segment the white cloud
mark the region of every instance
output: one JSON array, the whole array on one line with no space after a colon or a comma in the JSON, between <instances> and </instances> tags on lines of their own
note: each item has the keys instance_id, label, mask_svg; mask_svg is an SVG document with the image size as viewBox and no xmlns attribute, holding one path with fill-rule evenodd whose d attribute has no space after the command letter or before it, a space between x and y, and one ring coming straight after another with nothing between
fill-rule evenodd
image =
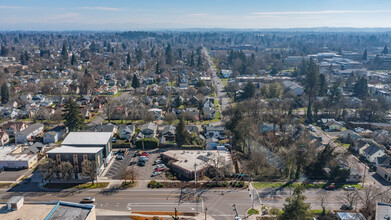
<instances>
[{"instance_id":1,"label":"white cloud","mask_svg":"<svg viewBox=\"0 0 391 220\"><path fill-rule=\"evenodd\" d=\"M102 7L96 6L98 7L80 7L79 9L93 10L97 10L110 11L120 11L125 10L120 8L106 7Z\"/></svg>"},{"instance_id":2,"label":"white cloud","mask_svg":"<svg viewBox=\"0 0 391 220\"><path fill-rule=\"evenodd\" d=\"M0 5L0 9L21 9L24 7L14 6L8 6Z\"/></svg>"},{"instance_id":3,"label":"white cloud","mask_svg":"<svg viewBox=\"0 0 391 220\"><path fill-rule=\"evenodd\" d=\"M313 14L336 14L355 13L390 13L391 11L391 10L337 10L333 11L329 10L331 11L297 11L277 12L254 12L251 14L258 15L294 15Z\"/></svg>"},{"instance_id":4,"label":"white cloud","mask_svg":"<svg viewBox=\"0 0 391 220\"><path fill-rule=\"evenodd\" d=\"M70 18L74 18L79 16L80 15L79 13L69 12L70 13L59 14L52 16L51 19L59 19Z\"/></svg>"}]
</instances>

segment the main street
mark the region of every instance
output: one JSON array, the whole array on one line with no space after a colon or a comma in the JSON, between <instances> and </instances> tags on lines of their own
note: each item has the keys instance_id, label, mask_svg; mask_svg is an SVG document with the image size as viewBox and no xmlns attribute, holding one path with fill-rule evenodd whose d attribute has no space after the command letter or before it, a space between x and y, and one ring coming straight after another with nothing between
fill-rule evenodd
<instances>
[{"instance_id":1,"label":"main street","mask_svg":"<svg viewBox=\"0 0 391 220\"><path fill-rule=\"evenodd\" d=\"M205 190L183 189L137 189L121 190L115 187L110 189L70 190L59 192L14 192L0 191L0 202L6 202L12 196L17 195L24 196L26 202L48 202L59 201L80 202L85 197L94 197L96 200L95 204L99 215L99 210L126 211L142 211L174 211L174 207L179 211L199 212L203 213L207 207L207 214L216 219L233 219L235 215L231 206L235 204L240 215L244 217L247 209L251 207L251 200L249 193L246 189Z\"/></svg>"}]
</instances>

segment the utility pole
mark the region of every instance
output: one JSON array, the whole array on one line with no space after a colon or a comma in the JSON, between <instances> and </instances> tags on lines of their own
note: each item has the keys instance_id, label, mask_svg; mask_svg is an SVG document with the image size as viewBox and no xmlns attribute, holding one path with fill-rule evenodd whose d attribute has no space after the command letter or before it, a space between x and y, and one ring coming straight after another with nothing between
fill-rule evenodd
<instances>
[{"instance_id":1,"label":"utility pole","mask_svg":"<svg viewBox=\"0 0 391 220\"><path fill-rule=\"evenodd\" d=\"M195 187L197 186L197 172L196 168L198 165L196 162L194 165L194 173Z\"/></svg>"},{"instance_id":2,"label":"utility pole","mask_svg":"<svg viewBox=\"0 0 391 220\"><path fill-rule=\"evenodd\" d=\"M207 220L207 208L205 208L205 220Z\"/></svg>"},{"instance_id":3,"label":"utility pole","mask_svg":"<svg viewBox=\"0 0 391 220\"><path fill-rule=\"evenodd\" d=\"M252 196L252 215L254 215L254 199L255 194L254 190L256 189L253 189Z\"/></svg>"}]
</instances>

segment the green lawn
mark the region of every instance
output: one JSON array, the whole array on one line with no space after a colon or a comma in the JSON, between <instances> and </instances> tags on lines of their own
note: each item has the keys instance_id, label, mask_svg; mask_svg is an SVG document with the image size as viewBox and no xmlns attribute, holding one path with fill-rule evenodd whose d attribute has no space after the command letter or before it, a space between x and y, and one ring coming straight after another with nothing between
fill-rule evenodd
<instances>
[{"instance_id":1,"label":"green lawn","mask_svg":"<svg viewBox=\"0 0 391 220\"><path fill-rule=\"evenodd\" d=\"M106 188L109 184L109 182L100 182L98 183L94 183L94 185L91 184L93 183L87 183L78 185L73 188L83 189L87 189L102 188Z\"/></svg>"},{"instance_id":2,"label":"green lawn","mask_svg":"<svg viewBox=\"0 0 391 220\"><path fill-rule=\"evenodd\" d=\"M284 187L285 188L294 188L299 186L303 184L301 183L289 183L291 184L280 182L253 182L252 185L254 188L259 189L267 188L271 187L278 188ZM347 186L352 186L357 188L358 189L362 189L362 185L358 184L334 184L336 188L341 189ZM324 183L320 183L318 184L308 184L307 183L306 188L323 188L327 185Z\"/></svg>"},{"instance_id":3,"label":"green lawn","mask_svg":"<svg viewBox=\"0 0 391 220\"><path fill-rule=\"evenodd\" d=\"M253 214L252 211L254 211L254 214L259 214L259 211L256 209L252 210L254 209L249 209L247 213L249 215Z\"/></svg>"}]
</instances>

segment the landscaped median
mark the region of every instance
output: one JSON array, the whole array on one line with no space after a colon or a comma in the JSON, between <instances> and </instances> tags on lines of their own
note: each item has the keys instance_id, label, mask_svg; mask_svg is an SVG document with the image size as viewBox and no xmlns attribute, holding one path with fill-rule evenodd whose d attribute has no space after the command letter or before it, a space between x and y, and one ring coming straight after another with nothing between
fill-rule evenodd
<instances>
[{"instance_id":1,"label":"landscaped median","mask_svg":"<svg viewBox=\"0 0 391 220\"><path fill-rule=\"evenodd\" d=\"M303 185L303 183L287 182L252 182L252 187L256 188L254 189L273 188L295 188L299 186ZM331 185L327 183L320 183L316 184L314 183L310 183L308 184L304 184L305 188L309 189L310 188L315 188L313 189L320 188L326 188L324 187ZM350 186L355 187L358 189L362 189L362 185L358 184L348 184L340 183L336 183L332 185L334 185L336 189L342 189L347 186Z\"/></svg>"},{"instance_id":2,"label":"landscaped median","mask_svg":"<svg viewBox=\"0 0 391 220\"><path fill-rule=\"evenodd\" d=\"M153 180L149 182L148 187L149 188L201 188L222 188L220 187L227 188L246 188L248 184L242 181L220 181L216 183L217 182L198 182L196 187L194 183L195 182L190 182L170 181L157 181Z\"/></svg>"},{"instance_id":3,"label":"landscaped median","mask_svg":"<svg viewBox=\"0 0 391 220\"><path fill-rule=\"evenodd\" d=\"M97 183L93 183L95 184L89 183L81 183L83 184L77 183L48 183L43 187L50 189L68 189L72 188L83 189L87 189L102 188L106 188L109 184L109 182L101 182Z\"/></svg>"}]
</instances>

